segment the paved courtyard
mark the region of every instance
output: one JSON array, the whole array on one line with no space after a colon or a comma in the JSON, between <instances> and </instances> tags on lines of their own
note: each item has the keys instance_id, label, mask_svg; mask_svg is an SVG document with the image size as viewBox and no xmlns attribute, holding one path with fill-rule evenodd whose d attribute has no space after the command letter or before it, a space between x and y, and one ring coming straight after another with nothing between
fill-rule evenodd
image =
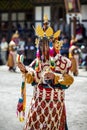
<instances>
[{"instance_id":1,"label":"paved courtyard","mask_svg":"<svg viewBox=\"0 0 87 130\"><path fill-rule=\"evenodd\" d=\"M17 73L9 72L7 67L5 66L0 66L0 130L22 130L25 123L25 120L23 123L19 122L19 121L16 115L16 107L18 100L19 96L20 98L20 92L21 80L21 74L19 70L17 70ZM84 69L80 69L79 71L79 75L77 77L73 77L75 78L75 80L73 84L70 88L66 90L66 99L65 101L66 105L67 119L69 130L87 130L87 73ZM27 84L27 100L26 115L27 117L27 114L30 102L32 95L33 89L31 85Z\"/></svg>"}]
</instances>

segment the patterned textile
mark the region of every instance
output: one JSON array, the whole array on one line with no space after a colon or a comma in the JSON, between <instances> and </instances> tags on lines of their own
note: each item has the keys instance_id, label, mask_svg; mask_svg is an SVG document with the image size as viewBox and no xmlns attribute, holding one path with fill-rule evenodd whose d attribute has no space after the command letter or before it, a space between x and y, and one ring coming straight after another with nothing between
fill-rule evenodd
<instances>
[{"instance_id":1,"label":"patterned textile","mask_svg":"<svg viewBox=\"0 0 87 130\"><path fill-rule=\"evenodd\" d=\"M59 89L54 89L56 90L49 88L42 88L41 86L36 88L37 90L35 92L34 97L31 102L30 109L27 119L26 124L24 128L24 130L65 130L65 123L66 117L65 113L64 96L64 91L63 91ZM51 96L52 95L54 96Z\"/></svg>"}]
</instances>

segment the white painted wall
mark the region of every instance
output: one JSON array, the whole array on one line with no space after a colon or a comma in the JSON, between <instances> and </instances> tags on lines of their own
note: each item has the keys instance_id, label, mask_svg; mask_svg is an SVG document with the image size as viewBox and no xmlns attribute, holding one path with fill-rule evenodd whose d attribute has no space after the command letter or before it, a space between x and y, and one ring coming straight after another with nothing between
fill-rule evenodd
<instances>
[{"instance_id":1,"label":"white painted wall","mask_svg":"<svg viewBox=\"0 0 87 130\"><path fill-rule=\"evenodd\" d=\"M87 5L82 5L81 8L82 19L87 19Z\"/></svg>"},{"instance_id":2,"label":"white painted wall","mask_svg":"<svg viewBox=\"0 0 87 130\"><path fill-rule=\"evenodd\" d=\"M82 20L86 20L85 22L81 22L83 23L85 28L86 28L86 36L87 34L87 5L83 5L82 4L81 9Z\"/></svg>"}]
</instances>

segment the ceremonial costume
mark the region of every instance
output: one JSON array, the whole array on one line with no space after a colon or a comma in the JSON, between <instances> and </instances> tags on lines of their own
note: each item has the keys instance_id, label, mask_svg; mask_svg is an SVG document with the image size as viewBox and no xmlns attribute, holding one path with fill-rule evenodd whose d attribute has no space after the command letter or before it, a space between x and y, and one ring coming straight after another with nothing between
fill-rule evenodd
<instances>
[{"instance_id":1,"label":"ceremonial costume","mask_svg":"<svg viewBox=\"0 0 87 130\"><path fill-rule=\"evenodd\" d=\"M72 38L70 42L69 55L70 61L71 59L72 65L71 70L75 76L77 76L79 72L78 73L79 60L79 50L77 46L75 45L77 40L73 37Z\"/></svg>"},{"instance_id":2,"label":"ceremonial costume","mask_svg":"<svg viewBox=\"0 0 87 130\"><path fill-rule=\"evenodd\" d=\"M9 44L9 53L8 57L7 66L9 67L9 71L15 71L16 67L16 55L15 48L16 46L14 42L12 40Z\"/></svg>"},{"instance_id":3,"label":"ceremonial costume","mask_svg":"<svg viewBox=\"0 0 87 130\"><path fill-rule=\"evenodd\" d=\"M18 32L17 32L15 33L14 33L11 40L9 44L9 53L7 62L7 66L8 66L10 71L14 71L15 73L16 67L16 63L17 49L17 44L19 36Z\"/></svg>"},{"instance_id":4,"label":"ceremonial costume","mask_svg":"<svg viewBox=\"0 0 87 130\"><path fill-rule=\"evenodd\" d=\"M53 31L51 27L47 27L49 28L44 32L40 26L39 25L36 29L36 34L37 34L39 38L36 40L37 52L37 56L36 58L30 65L27 70L23 65L22 68L19 62L19 67L22 72L26 82L29 83L31 83L34 87L34 91L32 100L30 106L30 108L24 129L25 130L65 130L66 117L65 102L64 104L65 94L65 89L67 89L73 82L73 77L69 75L69 71L71 66L71 61L65 57L64 57L59 54L56 54L54 57L54 51L52 38L51 40L50 37L55 39L56 36L58 36L60 31L53 33ZM62 43L56 40L55 40L53 41L57 44L60 44L59 47L59 49ZM47 49L49 46L49 52ZM26 98L22 99L24 100ZM24 97L23 95L21 96Z\"/></svg>"},{"instance_id":5,"label":"ceremonial costume","mask_svg":"<svg viewBox=\"0 0 87 130\"><path fill-rule=\"evenodd\" d=\"M65 130L66 115L65 104L64 105L65 94L64 89L68 88L68 84L69 86L72 82L72 77L68 76L65 83L62 81L61 80L59 84L58 82L59 76L57 75L61 74L68 73L69 69L70 69L71 65L70 61L66 58L61 56L62 55L57 54L55 58L56 66L55 71L52 72L55 73L55 77L54 82L53 84L50 83L48 84L40 83L39 84L34 81L40 81L41 77L46 71L46 69L50 69L49 62L47 62L43 64L41 64L41 68L40 72L36 73L35 72L36 77L32 83L32 85L36 85L35 86L34 90L35 89L33 97L31 103L29 112L26 123L24 130L58 130ZM35 64L35 60L34 63L33 62L32 66L33 68Z\"/></svg>"}]
</instances>

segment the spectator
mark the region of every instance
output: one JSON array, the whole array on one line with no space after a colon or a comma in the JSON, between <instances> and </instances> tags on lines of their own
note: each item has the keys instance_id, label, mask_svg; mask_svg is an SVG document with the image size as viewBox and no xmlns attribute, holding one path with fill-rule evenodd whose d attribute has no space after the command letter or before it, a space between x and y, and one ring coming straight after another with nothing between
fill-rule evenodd
<instances>
[{"instance_id":1,"label":"spectator","mask_svg":"<svg viewBox=\"0 0 87 130\"><path fill-rule=\"evenodd\" d=\"M27 41L25 45L25 64L28 65L32 62L35 57L35 45L34 44L31 36L28 36Z\"/></svg>"},{"instance_id":2,"label":"spectator","mask_svg":"<svg viewBox=\"0 0 87 130\"><path fill-rule=\"evenodd\" d=\"M82 29L81 24L77 24L76 29L76 38L78 41L78 42L82 43L83 39Z\"/></svg>"},{"instance_id":3,"label":"spectator","mask_svg":"<svg viewBox=\"0 0 87 130\"><path fill-rule=\"evenodd\" d=\"M21 54L25 55L24 54L24 51L25 41L23 37L21 36L19 39L18 50L17 48L18 54L22 55Z\"/></svg>"},{"instance_id":4,"label":"spectator","mask_svg":"<svg viewBox=\"0 0 87 130\"><path fill-rule=\"evenodd\" d=\"M69 44L68 39L69 38L65 37L63 39L63 44L60 51L61 55L68 57L69 55L69 49L70 45Z\"/></svg>"},{"instance_id":5,"label":"spectator","mask_svg":"<svg viewBox=\"0 0 87 130\"><path fill-rule=\"evenodd\" d=\"M81 24L82 29L82 33L84 40L86 37L86 29L83 24Z\"/></svg>"},{"instance_id":6,"label":"spectator","mask_svg":"<svg viewBox=\"0 0 87 130\"><path fill-rule=\"evenodd\" d=\"M6 42L6 37L3 37L1 41L1 46L0 44L1 50L1 58L4 66L6 64L7 58L8 45L7 40Z\"/></svg>"}]
</instances>

